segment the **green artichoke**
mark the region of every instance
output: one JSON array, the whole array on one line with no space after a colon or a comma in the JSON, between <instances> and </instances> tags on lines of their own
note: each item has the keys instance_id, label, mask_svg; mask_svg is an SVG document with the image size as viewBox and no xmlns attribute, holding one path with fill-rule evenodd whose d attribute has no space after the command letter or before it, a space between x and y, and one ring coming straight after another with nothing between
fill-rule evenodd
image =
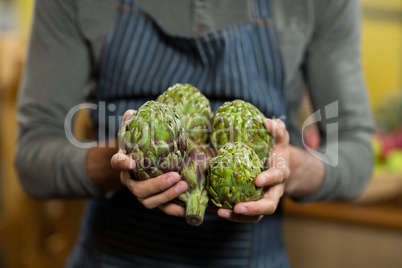
<instances>
[{"instance_id":1,"label":"green artichoke","mask_svg":"<svg viewBox=\"0 0 402 268\"><path fill-rule=\"evenodd\" d=\"M179 196L179 200L185 203L186 209L186 219L187 223L194 226L198 226L202 224L206 207L209 199L206 188L207 178L207 169L209 162L216 154L212 148L206 145L201 145L189 144L187 148L181 171L182 180L188 184L188 190Z\"/></svg>"},{"instance_id":2,"label":"green artichoke","mask_svg":"<svg viewBox=\"0 0 402 268\"><path fill-rule=\"evenodd\" d=\"M212 130L211 141L212 145L216 150L228 143L238 142L242 142L248 145L255 151L265 166L267 159L271 153L274 146L274 139L267 131L264 125L265 116L254 106L250 103L240 100L235 100L231 102L226 102L221 106L219 107L212 120Z\"/></svg>"},{"instance_id":3,"label":"green artichoke","mask_svg":"<svg viewBox=\"0 0 402 268\"><path fill-rule=\"evenodd\" d=\"M211 110L209 101L197 88L189 84L183 84L177 83L169 88L157 98L157 101L164 103L176 109L179 114L180 114L188 136L195 144L207 143L210 130L210 121L213 114Z\"/></svg>"},{"instance_id":4,"label":"green artichoke","mask_svg":"<svg viewBox=\"0 0 402 268\"><path fill-rule=\"evenodd\" d=\"M221 148L217 153L219 154L209 162L208 173L207 190L212 197L211 201L218 207L232 209L237 203L258 200L262 197L263 192L263 188L255 186L255 178L264 170L258 155L250 147L243 143L239 142L228 143Z\"/></svg>"},{"instance_id":5,"label":"green artichoke","mask_svg":"<svg viewBox=\"0 0 402 268\"><path fill-rule=\"evenodd\" d=\"M118 135L120 143L120 147L124 153L128 155L134 159L137 167L133 169L131 175L138 180L144 180L158 176L171 171L179 171L184 157L187 141L184 128L179 115L174 109L160 102L149 101L144 104L125 121Z\"/></svg>"}]
</instances>

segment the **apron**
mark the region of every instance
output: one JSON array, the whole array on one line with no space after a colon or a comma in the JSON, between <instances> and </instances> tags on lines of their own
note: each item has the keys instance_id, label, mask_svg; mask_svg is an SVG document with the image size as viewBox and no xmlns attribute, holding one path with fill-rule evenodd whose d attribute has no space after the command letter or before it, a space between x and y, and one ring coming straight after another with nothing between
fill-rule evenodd
<instances>
[{"instance_id":1,"label":"apron","mask_svg":"<svg viewBox=\"0 0 402 268\"><path fill-rule=\"evenodd\" d=\"M148 13L140 9L138 0L122 0L117 16L107 35L103 50L96 99L99 104L99 111L92 114L99 140L116 137L123 113L128 109L137 109L146 101L156 99L159 94L175 83L189 83L197 87L211 102L211 106L214 111L224 102L239 98L254 104L268 117L277 117L285 115L284 70L271 12L270 1L253 0L253 19L198 36L187 36L170 33ZM109 199L89 200L83 220L81 234L67 265L69 267L217 267L289 267L282 238L281 215L280 208L274 215L266 216L257 224L232 223L206 211L203 225L196 227L188 225L183 218L169 216L157 209L150 210L143 207L128 190L122 190Z\"/></svg>"}]
</instances>

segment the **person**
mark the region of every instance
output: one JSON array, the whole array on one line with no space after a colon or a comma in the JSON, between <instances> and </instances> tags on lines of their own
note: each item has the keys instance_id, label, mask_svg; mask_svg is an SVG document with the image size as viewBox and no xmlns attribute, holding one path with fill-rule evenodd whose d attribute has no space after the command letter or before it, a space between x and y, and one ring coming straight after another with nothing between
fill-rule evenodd
<instances>
[{"instance_id":1,"label":"person","mask_svg":"<svg viewBox=\"0 0 402 268\"><path fill-rule=\"evenodd\" d=\"M158 0L84 1L38 0L35 5L34 17L28 57L19 100L18 119L20 128L16 161L21 183L26 192L36 198L89 198L83 221L81 233L67 264L70 267L289 267L282 236L280 199L284 194L301 202L354 198L361 192L369 179L373 161L370 142L373 131L373 124L360 63L360 15L359 2L355 0L263 0L215 1ZM221 209L206 213L204 223L198 228L187 225L184 219L184 209L171 201L188 188L177 173L171 172L147 181L136 181L129 178L128 171L135 163L116 149L115 137L123 113L126 117L148 100L154 99L168 87L178 82L191 83L208 97L214 110L225 101L239 98L253 103L269 118L265 122L268 131L276 138L275 155L285 160L285 165L268 169L257 176L256 185L266 188L264 197L258 201L237 204L234 210ZM99 109L90 108L98 143L87 148L70 143L65 132L66 115L82 101L94 102ZM324 112L316 119L321 135L320 156L314 155L304 147L298 116L303 90L306 85L314 110Z\"/></svg>"}]
</instances>

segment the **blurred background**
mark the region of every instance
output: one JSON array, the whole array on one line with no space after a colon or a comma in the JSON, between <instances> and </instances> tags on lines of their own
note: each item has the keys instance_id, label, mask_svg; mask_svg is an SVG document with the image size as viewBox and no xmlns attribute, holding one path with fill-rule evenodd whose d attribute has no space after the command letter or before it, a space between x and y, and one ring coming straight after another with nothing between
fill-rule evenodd
<instances>
[{"instance_id":1,"label":"blurred background","mask_svg":"<svg viewBox=\"0 0 402 268\"><path fill-rule=\"evenodd\" d=\"M402 267L402 57L402 0L361 0L363 13L362 36L363 65L370 97L378 128L373 143L376 156L375 171L367 188L358 199L350 202L331 202L307 204L297 204L288 199L284 199L285 218L284 222L285 238L288 248L292 267L299 268L324 267ZM75 241L84 204L83 200L65 201L56 200L36 201L26 196L20 188L13 165L17 129L15 115L17 91L26 53L33 1L23 0L0 0L0 252L0 268L34 267L47 268L62 267ZM314 129L306 134L306 139L315 144L316 135ZM309 110L308 100L304 108L306 115ZM86 124L84 120L77 124ZM78 137L84 134L76 133Z\"/></svg>"}]
</instances>

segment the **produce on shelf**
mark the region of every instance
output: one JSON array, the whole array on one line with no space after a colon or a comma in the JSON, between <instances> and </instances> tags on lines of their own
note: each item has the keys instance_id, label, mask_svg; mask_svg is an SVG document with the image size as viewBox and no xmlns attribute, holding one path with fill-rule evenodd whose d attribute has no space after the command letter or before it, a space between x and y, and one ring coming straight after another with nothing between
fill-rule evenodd
<instances>
[{"instance_id":1,"label":"produce on shelf","mask_svg":"<svg viewBox=\"0 0 402 268\"><path fill-rule=\"evenodd\" d=\"M376 169L381 170L395 172L402 172L402 93L400 91L394 95L389 97L375 112L375 116L377 128L372 144L376 163Z\"/></svg>"}]
</instances>

